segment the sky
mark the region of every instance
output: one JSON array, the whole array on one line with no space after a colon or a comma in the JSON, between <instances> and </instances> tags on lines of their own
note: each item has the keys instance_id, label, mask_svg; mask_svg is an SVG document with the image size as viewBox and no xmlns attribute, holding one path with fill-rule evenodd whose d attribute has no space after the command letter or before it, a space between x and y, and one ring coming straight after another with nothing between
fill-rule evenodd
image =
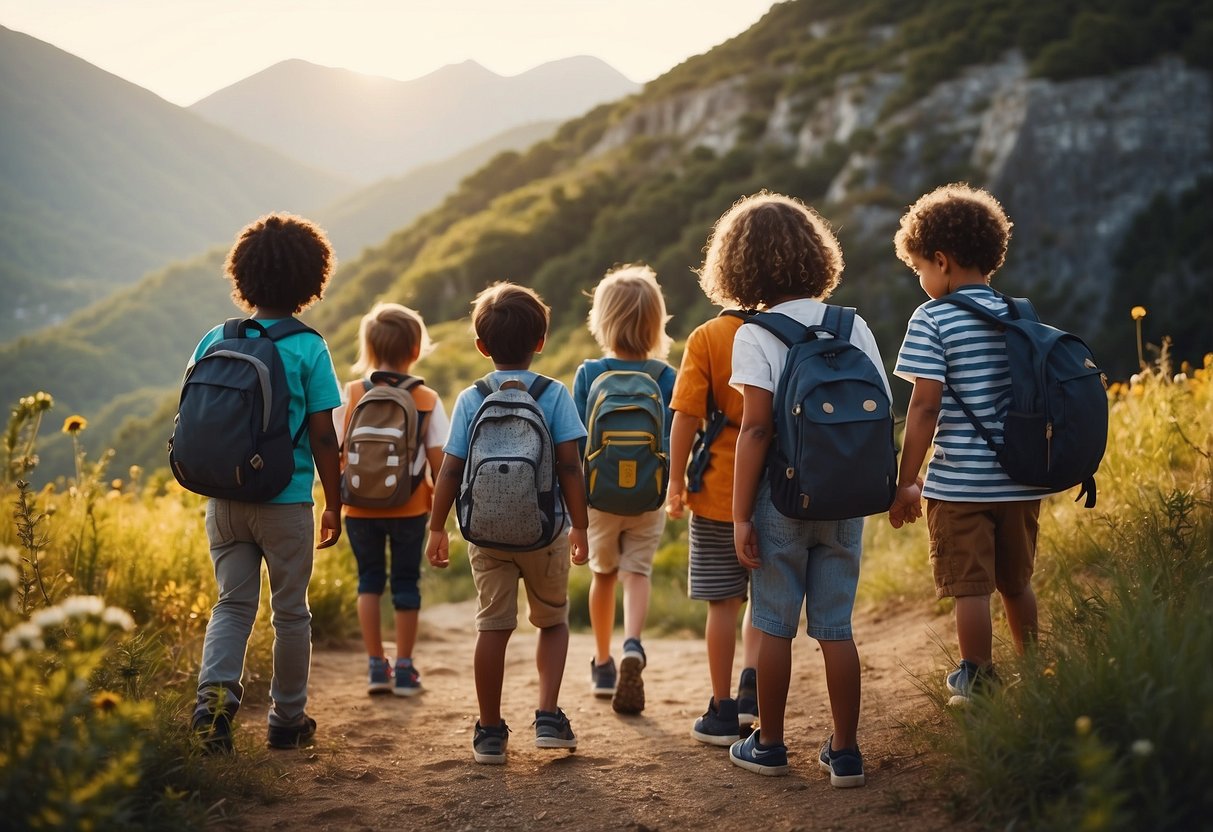
<instances>
[{"instance_id":1,"label":"sky","mask_svg":"<svg viewBox=\"0 0 1213 832\"><path fill-rule=\"evenodd\" d=\"M403 80L417 78L443 66L472 59L499 75L515 75L546 62L576 55L598 56L635 82L646 83L691 56L703 52L750 27L773 5L772 0L403 0L0 0L0 25L39 38L184 107L282 60L297 58L317 64Z\"/></svg>"}]
</instances>

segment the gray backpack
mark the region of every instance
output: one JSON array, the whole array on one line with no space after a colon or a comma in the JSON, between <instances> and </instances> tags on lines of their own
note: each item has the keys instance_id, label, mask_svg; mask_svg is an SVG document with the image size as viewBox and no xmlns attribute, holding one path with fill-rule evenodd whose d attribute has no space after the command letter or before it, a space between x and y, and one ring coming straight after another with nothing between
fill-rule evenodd
<instances>
[{"instance_id":1,"label":"gray backpack","mask_svg":"<svg viewBox=\"0 0 1213 832\"><path fill-rule=\"evenodd\" d=\"M557 486L554 442L537 401L553 380L539 375L527 390L518 381L508 381L494 391L491 376L486 376L474 385L486 397L473 418L469 434L469 448L457 505L458 523L464 539L481 547L529 552L549 546L563 530L564 513Z\"/></svg>"}]
</instances>

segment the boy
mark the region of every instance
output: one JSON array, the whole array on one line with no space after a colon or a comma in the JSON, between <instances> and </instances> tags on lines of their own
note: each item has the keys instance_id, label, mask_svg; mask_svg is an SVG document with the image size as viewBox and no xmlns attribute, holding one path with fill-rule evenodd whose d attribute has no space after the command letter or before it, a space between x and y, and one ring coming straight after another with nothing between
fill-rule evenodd
<instances>
[{"instance_id":1,"label":"boy","mask_svg":"<svg viewBox=\"0 0 1213 832\"><path fill-rule=\"evenodd\" d=\"M219 594L207 626L199 674L197 704L190 724L208 752L232 750L231 721L241 704L244 657L260 601L261 564L264 560L269 577L275 636L267 740L271 748L293 748L311 743L317 725L305 712L310 664L311 634L307 592L313 564L312 490L315 471L319 472L325 499L318 549L333 546L340 536L339 447L330 412L340 404L340 393L328 348L322 337L304 332L277 341L290 390L289 421L293 427L306 421L307 427L294 450L295 471L287 487L267 502L253 503L211 498L206 506L206 526ZM335 263L332 250L321 229L300 217L272 213L243 228L225 263L234 301L265 327L294 315L321 298ZM190 362L198 360L210 345L222 337L222 324L203 336Z\"/></svg>"},{"instance_id":2,"label":"boy","mask_svg":"<svg viewBox=\"0 0 1213 832\"><path fill-rule=\"evenodd\" d=\"M561 524L571 520L567 558L562 534L550 546L534 551L505 551L468 544L468 556L478 593L474 671L479 711L473 739L473 757L477 763L498 764L505 763L509 729L500 712L506 647L517 622L517 582L521 579L527 591L530 621L539 631L536 653L540 691L535 720L536 747L576 749L577 742L568 719L557 705L569 642L567 590L569 563L584 564L588 559L588 516L578 443L586 434L566 387L555 381L539 396L538 403L554 442L559 484L567 517L560 517ZM532 290L502 281L485 289L475 299L472 314L476 348L495 365L489 379L494 390L510 380L529 387L538 375L528 369L535 355L544 348L550 310ZM440 569L449 566L449 539L444 525L460 486L469 449L471 424L484 396L473 385L460 393L452 415L450 433L435 488L426 553L429 564Z\"/></svg>"},{"instance_id":3,"label":"boy","mask_svg":"<svg viewBox=\"0 0 1213 832\"><path fill-rule=\"evenodd\" d=\"M998 679L992 665L991 593L997 589L1002 598L1015 648L1021 654L1037 630L1037 604L1030 582L1034 566L1040 500L1049 490L1013 482L949 391L955 390L997 437L1008 408L1010 379L1004 337L996 327L941 298L959 291L1000 315L1008 315L1007 306L989 287L991 277L1004 261L1012 224L992 194L963 185L946 185L920 198L902 218L894 240L897 256L915 271L929 299L912 314L894 372L914 385L907 415L896 498L888 517L895 528L921 517L920 499L925 495L932 561L937 597L955 597L956 623L961 662L945 679L953 705L966 705L974 694ZM935 446L924 481L918 475L931 443Z\"/></svg>"}]
</instances>

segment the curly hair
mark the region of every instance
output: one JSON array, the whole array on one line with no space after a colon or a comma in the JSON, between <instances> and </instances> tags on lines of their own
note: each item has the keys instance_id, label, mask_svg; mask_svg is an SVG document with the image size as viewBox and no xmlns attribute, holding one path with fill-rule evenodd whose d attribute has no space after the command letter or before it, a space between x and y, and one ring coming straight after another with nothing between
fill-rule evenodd
<instances>
[{"instance_id":1,"label":"curly hair","mask_svg":"<svg viewBox=\"0 0 1213 832\"><path fill-rule=\"evenodd\" d=\"M670 319L662 292L652 268L642 264L630 264L609 270L595 288L588 320L589 330L604 352L611 354L624 353L664 359L668 354L672 341L664 327Z\"/></svg>"},{"instance_id":2,"label":"curly hair","mask_svg":"<svg viewBox=\"0 0 1213 832\"><path fill-rule=\"evenodd\" d=\"M962 268L976 268L987 278L1003 265L1013 225L998 200L985 190L973 188L961 182L940 187L918 199L900 219L900 227L893 238L897 257L913 269L912 255L929 260L937 251L948 255Z\"/></svg>"},{"instance_id":3,"label":"curly hair","mask_svg":"<svg viewBox=\"0 0 1213 832\"><path fill-rule=\"evenodd\" d=\"M424 357L432 351L433 347L427 328L420 314L398 303L381 302L376 304L361 320L359 331L359 354L352 371L362 374L381 366L399 367Z\"/></svg>"},{"instance_id":4,"label":"curly hair","mask_svg":"<svg viewBox=\"0 0 1213 832\"><path fill-rule=\"evenodd\" d=\"M825 300L838 285L844 264L841 248L829 225L818 213L798 199L763 191L737 201L716 223L708 240L704 262L699 271L700 286L709 299L720 306L738 305L744 308L768 307L786 299L808 297Z\"/></svg>"},{"instance_id":5,"label":"curly hair","mask_svg":"<svg viewBox=\"0 0 1213 832\"><path fill-rule=\"evenodd\" d=\"M233 281L232 298L238 306L251 312L257 309L286 310L297 313L319 300L336 264L335 256L325 233L315 224L301 217L283 213L266 214L240 231L225 263L225 273Z\"/></svg>"},{"instance_id":6,"label":"curly hair","mask_svg":"<svg viewBox=\"0 0 1213 832\"><path fill-rule=\"evenodd\" d=\"M481 291L473 302L472 322L476 337L481 340L492 359L499 364L517 365L529 360L542 339L546 337L550 311L539 295L529 288L503 281L493 284Z\"/></svg>"}]
</instances>

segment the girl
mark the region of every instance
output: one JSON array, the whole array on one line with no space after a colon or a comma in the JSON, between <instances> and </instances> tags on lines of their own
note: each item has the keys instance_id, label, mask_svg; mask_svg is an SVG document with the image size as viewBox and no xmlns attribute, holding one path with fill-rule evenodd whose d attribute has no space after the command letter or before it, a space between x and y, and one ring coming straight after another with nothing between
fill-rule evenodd
<instances>
[{"instance_id":1,"label":"girl","mask_svg":"<svg viewBox=\"0 0 1213 832\"><path fill-rule=\"evenodd\" d=\"M642 672L647 660L640 640L649 604L651 567L666 521L662 506L634 515L613 514L589 508L589 544L592 575L588 606L597 652L591 664L591 683L594 694L602 698L611 697L614 711L627 714L638 714L645 706ZM603 360L587 360L576 370L572 397L584 424L587 420L587 401L590 385L604 372L616 370L651 371L660 389L664 414L663 449L669 446L670 417L669 408L676 372L664 359L672 342L664 330L669 317L654 270L644 265L627 265L608 272L595 289L588 319L589 329L605 355ZM623 584L624 636L623 652L618 674L610 649L615 617L615 591L617 582Z\"/></svg>"}]
</instances>

